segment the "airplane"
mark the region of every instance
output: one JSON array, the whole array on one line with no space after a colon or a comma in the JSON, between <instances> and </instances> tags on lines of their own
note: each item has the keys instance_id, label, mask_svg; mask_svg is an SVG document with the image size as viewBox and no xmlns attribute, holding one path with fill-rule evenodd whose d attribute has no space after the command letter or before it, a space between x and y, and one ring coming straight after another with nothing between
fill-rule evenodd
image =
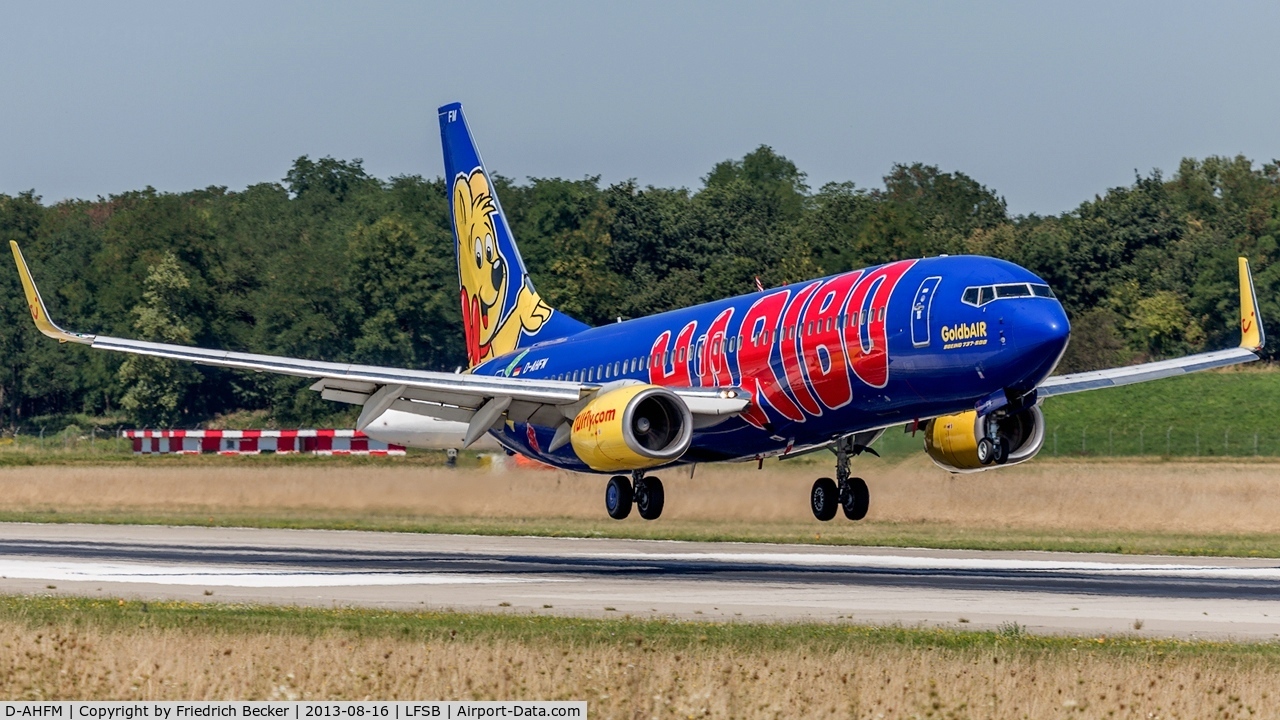
<instances>
[{"instance_id":1,"label":"airplane","mask_svg":"<svg viewBox=\"0 0 1280 720\"><path fill-rule=\"evenodd\" d=\"M1047 282L1014 263L983 256L941 256L897 261L599 327L590 327L548 306L530 279L459 103L438 110L453 230L469 370L453 373L330 362L173 345L63 331L50 318L16 241L11 246L35 325L45 336L98 349L309 378L323 399L362 406L356 426L374 438L410 445L444 420L463 428L463 448L487 435L507 450L558 468L610 476L605 485L605 510L620 521L635 508L646 521L660 517L665 504L664 484L651 471L701 462L762 462L827 449L835 455L834 477L817 478L810 491L810 507L817 520L830 521L841 510L850 521L865 518L871 502L866 482L851 473L851 459L868 451L887 428L904 426L923 431L923 450L939 467L952 472L976 472L1029 461L1046 438L1041 403L1052 396L1141 382L1257 360L1265 338L1248 261L1239 259L1241 341L1235 348L1099 371L1053 376L1071 335L1067 315Z\"/></svg>"}]
</instances>

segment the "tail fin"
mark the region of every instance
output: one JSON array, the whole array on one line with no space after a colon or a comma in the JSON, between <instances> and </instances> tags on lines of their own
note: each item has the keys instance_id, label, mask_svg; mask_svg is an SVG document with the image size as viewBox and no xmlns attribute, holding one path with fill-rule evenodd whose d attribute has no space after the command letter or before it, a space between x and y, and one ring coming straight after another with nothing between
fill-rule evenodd
<instances>
[{"instance_id":1,"label":"tail fin","mask_svg":"<svg viewBox=\"0 0 1280 720\"><path fill-rule=\"evenodd\" d=\"M540 297L529 278L498 200L492 180L485 170L465 120L460 102L438 108L446 181L455 239L463 317L470 368L490 359L536 342L572 335L587 329L586 325L553 310Z\"/></svg>"}]
</instances>

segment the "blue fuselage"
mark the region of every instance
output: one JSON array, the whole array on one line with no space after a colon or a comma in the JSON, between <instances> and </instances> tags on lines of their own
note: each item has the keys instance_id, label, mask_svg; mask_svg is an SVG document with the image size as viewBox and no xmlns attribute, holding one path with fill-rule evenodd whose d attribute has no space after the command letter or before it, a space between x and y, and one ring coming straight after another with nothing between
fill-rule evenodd
<instances>
[{"instance_id":1,"label":"blue fuselage","mask_svg":"<svg viewBox=\"0 0 1280 720\"><path fill-rule=\"evenodd\" d=\"M735 387L752 393L752 407L740 416L697 430L682 462L746 459L798 451L845 435L969 410L1002 391L1010 398L1026 395L1051 373L1067 344L1070 329L1064 310L1040 278L1013 263L986 257L958 256L901 261L601 327L515 351L476 367L474 373L606 384L626 379L674 387ZM509 422L494 434L505 447L562 468L589 471L569 446L547 453L555 428Z\"/></svg>"}]
</instances>

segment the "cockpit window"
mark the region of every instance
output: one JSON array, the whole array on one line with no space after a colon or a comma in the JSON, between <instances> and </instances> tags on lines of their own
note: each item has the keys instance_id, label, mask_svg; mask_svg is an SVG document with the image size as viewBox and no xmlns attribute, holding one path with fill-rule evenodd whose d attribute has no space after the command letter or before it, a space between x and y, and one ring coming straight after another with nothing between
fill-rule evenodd
<instances>
[{"instance_id":1,"label":"cockpit window","mask_svg":"<svg viewBox=\"0 0 1280 720\"><path fill-rule=\"evenodd\" d=\"M1032 296L1031 290L1028 285L1020 283L1018 284L1004 284L995 286L996 298L1021 297Z\"/></svg>"},{"instance_id":2,"label":"cockpit window","mask_svg":"<svg viewBox=\"0 0 1280 720\"><path fill-rule=\"evenodd\" d=\"M969 287L964 290L961 301L971 306L980 307L997 299L1025 297L1057 298L1047 285L1026 283L1007 283L995 285Z\"/></svg>"}]
</instances>

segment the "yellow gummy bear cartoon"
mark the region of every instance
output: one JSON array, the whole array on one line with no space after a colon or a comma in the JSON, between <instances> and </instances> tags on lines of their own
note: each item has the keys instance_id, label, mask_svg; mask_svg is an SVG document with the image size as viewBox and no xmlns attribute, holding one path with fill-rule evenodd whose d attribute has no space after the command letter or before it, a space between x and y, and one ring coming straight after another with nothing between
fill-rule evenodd
<instances>
[{"instance_id":1,"label":"yellow gummy bear cartoon","mask_svg":"<svg viewBox=\"0 0 1280 720\"><path fill-rule=\"evenodd\" d=\"M515 349L522 333L535 335L551 315L551 310L524 277L519 278L520 287L513 307L504 307L511 278L511 264L499 242L494 220L497 210L489 183L483 171L478 168L468 174L459 174L455 181L452 202L455 226L456 248L460 279L462 310L470 367Z\"/></svg>"}]
</instances>

